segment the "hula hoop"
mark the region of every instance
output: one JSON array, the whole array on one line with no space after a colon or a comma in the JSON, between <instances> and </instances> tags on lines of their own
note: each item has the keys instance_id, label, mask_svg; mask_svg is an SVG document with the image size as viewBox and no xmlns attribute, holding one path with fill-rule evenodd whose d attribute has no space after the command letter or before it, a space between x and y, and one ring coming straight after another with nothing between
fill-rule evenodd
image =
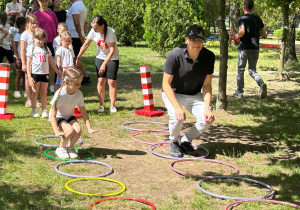
<instances>
[{"instance_id":1,"label":"hula hoop","mask_svg":"<svg viewBox=\"0 0 300 210\"><path fill-rule=\"evenodd\" d=\"M265 199L248 199L250 200L246 199L248 200L243 200L235 201L231 203L226 206L225 210L229 210L230 208L231 207L232 207L237 204L240 204L246 202L258 201L263 202L277 204L286 205L296 208L300 209L300 206L299 205L287 202L275 200Z\"/></svg>"},{"instance_id":2,"label":"hula hoop","mask_svg":"<svg viewBox=\"0 0 300 210\"><path fill-rule=\"evenodd\" d=\"M73 161L69 161L58 163L55 167L55 171L60 174L65 176L77 178L97 177L104 177L110 175L112 172L113 174L113 168L108 164L103 162L91 160L71 160ZM107 166L109 168L109 172L103 174L91 176L75 175L63 172L59 170L59 166L69 164L71 163L93 163L95 164Z\"/></svg>"},{"instance_id":3,"label":"hula hoop","mask_svg":"<svg viewBox=\"0 0 300 210\"><path fill-rule=\"evenodd\" d=\"M65 159L52 156L48 154L48 150L53 150L57 148L58 147L52 147L47 149L44 151L44 153L45 155L50 158L54 159L67 161L74 160L80 160L78 159ZM85 159L88 160L89 160L94 157L94 154L91 152L85 149L74 148L77 150L79 150L86 151L91 154L91 157Z\"/></svg>"},{"instance_id":4,"label":"hula hoop","mask_svg":"<svg viewBox=\"0 0 300 210\"><path fill-rule=\"evenodd\" d=\"M209 154L208 148L207 150L206 148L199 145L198 146L194 144L191 144L195 147L199 147L205 150L206 152L206 154L202 156L193 158L179 158L165 155L161 154L158 153L153 151L153 149L157 146L161 146L165 144L170 144L170 142L159 142L161 143L156 143L151 145L149 148L149 149L151 152L153 154L159 157L170 159L180 160L193 159L193 160L197 159L206 158Z\"/></svg>"},{"instance_id":5,"label":"hula hoop","mask_svg":"<svg viewBox=\"0 0 300 210\"><path fill-rule=\"evenodd\" d=\"M131 134L131 138L134 140L145 144L152 145L153 143L140 140L135 138L134 136L139 133L144 132L154 132L165 133L169 133L169 131L165 131L153 130L142 130L140 131L136 131ZM180 136L181 136L185 135L181 133Z\"/></svg>"},{"instance_id":6,"label":"hula hoop","mask_svg":"<svg viewBox=\"0 0 300 210\"><path fill-rule=\"evenodd\" d=\"M148 129L137 129L128 127L125 125L136 124L142 123L145 124L155 124L167 126L169 125L166 123L159 122L147 121L137 121L135 122L128 122L123 124L122 127L128 130L135 131L145 131ZM153 130L151 131L166 131L169 129L167 128L163 129Z\"/></svg>"},{"instance_id":7,"label":"hula hoop","mask_svg":"<svg viewBox=\"0 0 300 210\"><path fill-rule=\"evenodd\" d=\"M170 165L171 169L175 172L181 175L185 176L189 176L202 178L213 177L211 176L198 175L187 173L188 172L183 172L178 170L174 168L174 164L178 162L190 161L194 161L196 159L185 159L183 160L179 160L173 161ZM203 159L198 159L206 162L209 162L216 163L228 166L235 170L235 174L239 175L239 171L237 167L231 164L221 161L209 159L207 159L201 158Z\"/></svg>"},{"instance_id":8,"label":"hula hoop","mask_svg":"<svg viewBox=\"0 0 300 210\"><path fill-rule=\"evenodd\" d=\"M210 177L199 180L198 184L197 184L199 189L204 193L213 197L224 199L226 200L227 199L236 200L261 199L267 198L272 196L275 194L275 190L269 185L259 181L252 179L240 177L224 176L212 176L214 177ZM242 197L234 197L221 195L209 192L210 191L205 190L201 187L201 183L205 181L206 180L211 180L214 179L228 179L241 180L245 180L249 182L255 183L263 186L272 191L271 193L265 196L261 197L246 198Z\"/></svg>"},{"instance_id":9,"label":"hula hoop","mask_svg":"<svg viewBox=\"0 0 300 210\"><path fill-rule=\"evenodd\" d=\"M36 140L40 139L49 138L60 138L54 135L48 135L50 136L46 136L38 137L34 139L34 143L40 146L47 147L56 147L59 145L55 145L47 144L40 143ZM82 145L83 143L81 139L79 137L78 141L79 142L74 145Z\"/></svg>"},{"instance_id":10,"label":"hula hoop","mask_svg":"<svg viewBox=\"0 0 300 210\"><path fill-rule=\"evenodd\" d=\"M125 191L125 185L122 183L116 180L104 178L96 177L90 177L88 178L79 178L68 181L65 185L66 189L74 193L81 194L81 195L94 196L100 196L105 197L112 196L120 194ZM75 181L84 180L88 180L90 179L96 179L108 181L113 182L118 184L123 188L118 192L117 192L109 194L94 194L84 193L77 191L76 191L72 189L68 186L69 184L70 183Z\"/></svg>"},{"instance_id":11,"label":"hula hoop","mask_svg":"<svg viewBox=\"0 0 300 210\"><path fill-rule=\"evenodd\" d=\"M123 199L126 200L131 200L143 203L148 205L152 207L152 210L155 210L156 208L151 202L141 199L137 198L123 197L115 197L111 198L107 198L99 200L96 201L90 204L88 208L90 209L88 210L92 210L91 209L94 205L104 201L111 200Z\"/></svg>"},{"instance_id":12,"label":"hula hoop","mask_svg":"<svg viewBox=\"0 0 300 210\"><path fill-rule=\"evenodd\" d=\"M42 137L40 135L34 134L29 133L28 131L32 130L45 129L52 129L52 127L39 127L35 128L30 128L25 130L25 132L28 136L29 135L37 137Z\"/></svg>"}]
</instances>

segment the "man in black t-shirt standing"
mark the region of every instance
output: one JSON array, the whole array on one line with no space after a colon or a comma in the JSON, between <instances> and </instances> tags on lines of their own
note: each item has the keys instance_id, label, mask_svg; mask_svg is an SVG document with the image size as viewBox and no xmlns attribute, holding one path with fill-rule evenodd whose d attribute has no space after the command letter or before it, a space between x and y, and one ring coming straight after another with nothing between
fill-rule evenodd
<instances>
[{"instance_id":1,"label":"man in black t-shirt standing","mask_svg":"<svg viewBox=\"0 0 300 210\"><path fill-rule=\"evenodd\" d=\"M239 49L238 56L237 82L237 89L233 95L235 97L239 98L243 97L244 89L244 71L248 60L248 72L251 77L256 81L260 89L259 93L261 100L267 96L267 86L264 82L261 77L256 70L257 61L259 57L259 37L262 37L266 35L266 32L264 28L264 25L260 17L252 13L253 8L254 4L253 0L245 0L243 7L244 15L240 16L238 19L239 30L235 37L240 39L240 43L238 49Z\"/></svg>"},{"instance_id":2,"label":"man in black t-shirt standing","mask_svg":"<svg viewBox=\"0 0 300 210\"><path fill-rule=\"evenodd\" d=\"M61 0L54 0L53 6L53 10L56 15L57 19L58 19L58 23L62 22L66 22L66 16L67 12L66 11L61 9L61 4L62 4Z\"/></svg>"},{"instance_id":3,"label":"man in black t-shirt standing","mask_svg":"<svg viewBox=\"0 0 300 210\"><path fill-rule=\"evenodd\" d=\"M193 147L191 143L192 140L197 138L209 128L211 123L214 121L214 116L212 112L211 102L212 90L212 75L214 71L215 56L214 53L203 47L204 39L204 32L202 27L197 25L193 25L188 28L185 38L186 45L174 48L168 55L164 66L164 70L162 86L163 90L162 97L170 117L169 121L170 141L170 155L174 157L181 157L185 154L193 156L201 156ZM185 112L182 108L183 105L196 119L196 123L191 128L181 139L180 135L181 127L186 118Z\"/></svg>"}]
</instances>

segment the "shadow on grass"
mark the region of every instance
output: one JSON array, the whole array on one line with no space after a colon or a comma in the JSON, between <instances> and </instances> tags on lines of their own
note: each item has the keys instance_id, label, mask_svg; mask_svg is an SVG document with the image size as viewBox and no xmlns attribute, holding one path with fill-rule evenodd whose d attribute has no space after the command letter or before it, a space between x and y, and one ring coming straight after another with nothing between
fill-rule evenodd
<instances>
[{"instance_id":1,"label":"shadow on grass","mask_svg":"<svg viewBox=\"0 0 300 210\"><path fill-rule=\"evenodd\" d=\"M106 156L111 156L113 158L120 159L124 159L119 155L146 155L147 153L142 151L136 150L127 150L119 149L101 148L92 147L88 149L93 152L95 157L98 158L96 157L104 158L104 159L108 157Z\"/></svg>"},{"instance_id":2,"label":"shadow on grass","mask_svg":"<svg viewBox=\"0 0 300 210\"><path fill-rule=\"evenodd\" d=\"M2 182L0 185L0 203L1 209L51 209L55 210L64 209L69 209L71 208L66 208L53 204L53 198L48 200L47 198L51 193L51 186L43 186L46 187L42 189L38 186L28 186L14 185L12 184L8 185ZM63 202L67 203L72 202L74 198L72 196L64 195L63 198ZM32 191L31 188L37 189ZM60 200L55 203L61 202Z\"/></svg>"}]
</instances>

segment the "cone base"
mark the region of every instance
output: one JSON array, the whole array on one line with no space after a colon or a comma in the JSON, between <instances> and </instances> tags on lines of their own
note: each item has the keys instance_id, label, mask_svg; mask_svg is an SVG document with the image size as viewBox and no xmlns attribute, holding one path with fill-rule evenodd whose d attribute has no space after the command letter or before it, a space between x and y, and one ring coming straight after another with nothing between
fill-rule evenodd
<instances>
[{"instance_id":1,"label":"cone base","mask_svg":"<svg viewBox=\"0 0 300 210\"><path fill-rule=\"evenodd\" d=\"M160 110L156 110L150 111L143 109L139 109L141 110L136 110L135 113L139 115L142 115L148 117L156 117L164 115L164 111Z\"/></svg>"},{"instance_id":2,"label":"cone base","mask_svg":"<svg viewBox=\"0 0 300 210\"><path fill-rule=\"evenodd\" d=\"M14 119L14 113L7 113L5 114L0 114L0 120L12 120L13 117Z\"/></svg>"}]
</instances>

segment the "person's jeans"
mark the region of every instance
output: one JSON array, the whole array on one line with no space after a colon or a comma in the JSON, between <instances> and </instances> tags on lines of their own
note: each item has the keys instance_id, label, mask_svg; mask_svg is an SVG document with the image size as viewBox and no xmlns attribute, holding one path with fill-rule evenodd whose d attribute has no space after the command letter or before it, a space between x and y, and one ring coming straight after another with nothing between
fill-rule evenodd
<instances>
[{"instance_id":1,"label":"person's jeans","mask_svg":"<svg viewBox=\"0 0 300 210\"><path fill-rule=\"evenodd\" d=\"M264 82L261 77L256 71L257 59L258 61L259 55L259 50L239 50L238 55L238 60L237 79L237 90L239 93L243 93L244 91L244 73L247 62L248 60L248 72L251 77L257 82L258 86L260 86L265 83Z\"/></svg>"},{"instance_id":2,"label":"person's jeans","mask_svg":"<svg viewBox=\"0 0 300 210\"><path fill-rule=\"evenodd\" d=\"M199 93L195 95L191 95L177 94L175 92L175 96L180 105L185 107L196 119L196 123L191 127L189 131L185 133L186 134L182 137L182 141L187 141L191 142L192 140L197 138L203 133L210 127L210 124L207 124L204 120L204 116L205 106L202 93ZM172 141L176 141L180 142L180 133L182 125L184 121L185 120L177 121L175 115L175 110L173 106L163 91L162 94L162 98L164 102L168 112L169 117L170 115L169 124L169 133L170 131L169 139Z\"/></svg>"}]
</instances>

